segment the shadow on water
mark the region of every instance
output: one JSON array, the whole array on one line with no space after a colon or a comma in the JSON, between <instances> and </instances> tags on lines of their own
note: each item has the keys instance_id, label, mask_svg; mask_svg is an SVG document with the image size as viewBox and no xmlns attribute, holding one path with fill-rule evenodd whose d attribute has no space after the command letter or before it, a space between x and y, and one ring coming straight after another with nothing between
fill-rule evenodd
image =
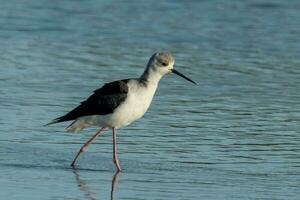
<instances>
[{"instance_id":1,"label":"shadow on water","mask_svg":"<svg viewBox=\"0 0 300 200\"><path fill-rule=\"evenodd\" d=\"M86 181L85 181L80 177L79 170L78 170L75 168L73 168L73 172L75 176L75 179L79 188L84 194L87 199L93 200L97 200L97 198L92 195L94 195L89 188ZM116 171L112 178L111 184L110 199L113 200L114 200L114 196L117 184L118 184L120 176L120 172L118 171Z\"/></svg>"}]
</instances>

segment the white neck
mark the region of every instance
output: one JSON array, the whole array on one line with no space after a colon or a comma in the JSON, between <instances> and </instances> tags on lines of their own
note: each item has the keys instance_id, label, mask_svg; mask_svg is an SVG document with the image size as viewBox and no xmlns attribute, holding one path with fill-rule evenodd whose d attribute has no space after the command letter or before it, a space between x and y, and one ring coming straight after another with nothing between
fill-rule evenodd
<instances>
[{"instance_id":1,"label":"white neck","mask_svg":"<svg viewBox=\"0 0 300 200\"><path fill-rule=\"evenodd\" d=\"M145 71L142 75L139 80L147 85L149 84L153 85L157 85L162 77L163 75L158 72L154 70L150 67L147 67Z\"/></svg>"}]
</instances>

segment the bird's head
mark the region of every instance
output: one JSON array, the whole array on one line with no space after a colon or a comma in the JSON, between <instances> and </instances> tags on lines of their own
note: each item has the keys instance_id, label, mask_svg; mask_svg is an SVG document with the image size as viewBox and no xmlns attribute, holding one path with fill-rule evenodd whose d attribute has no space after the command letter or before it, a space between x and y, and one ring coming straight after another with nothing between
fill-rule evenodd
<instances>
[{"instance_id":1,"label":"bird's head","mask_svg":"<svg viewBox=\"0 0 300 200\"><path fill-rule=\"evenodd\" d=\"M171 72L171 71L174 67L174 65L175 61L173 57L170 53L166 53L162 52L161 53L157 53L153 54L149 61L148 66L150 68L154 71L159 73L162 75L164 75Z\"/></svg>"},{"instance_id":2,"label":"bird's head","mask_svg":"<svg viewBox=\"0 0 300 200\"><path fill-rule=\"evenodd\" d=\"M196 83L181 73L174 69L175 60L171 53L161 52L159 53L157 53L153 54L148 63L148 68L149 68L157 73L161 74L161 76L162 76L169 73L173 73L195 84L197 84Z\"/></svg>"}]
</instances>

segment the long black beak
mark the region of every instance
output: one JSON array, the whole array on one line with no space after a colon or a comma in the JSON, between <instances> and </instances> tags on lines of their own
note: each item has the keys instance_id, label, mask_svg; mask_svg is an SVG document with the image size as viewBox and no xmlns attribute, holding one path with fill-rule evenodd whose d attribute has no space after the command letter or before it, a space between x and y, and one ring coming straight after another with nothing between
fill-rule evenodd
<instances>
[{"instance_id":1,"label":"long black beak","mask_svg":"<svg viewBox=\"0 0 300 200\"><path fill-rule=\"evenodd\" d=\"M175 74L182 77L183 78L195 84L196 85L198 84L192 80L184 75L173 68L171 71Z\"/></svg>"}]
</instances>

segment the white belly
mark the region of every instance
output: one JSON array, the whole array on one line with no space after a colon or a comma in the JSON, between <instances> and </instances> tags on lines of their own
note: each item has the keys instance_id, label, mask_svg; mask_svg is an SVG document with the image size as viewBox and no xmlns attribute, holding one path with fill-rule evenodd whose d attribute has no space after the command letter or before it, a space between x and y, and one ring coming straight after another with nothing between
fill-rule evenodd
<instances>
[{"instance_id":1,"label":"white belly","mask_svg":"<svg viewBox=\"0 0 300 200\"><path fill-rule=\"evenodd\" d=\"M133 81L128 82L129 91L126 99L120 106L116 108L112 114L102 115L94 115L82 117L78 119L72 124L67 128L68 131L75 132L82 130L84 128L91 126L96 126L113 128L120 128L126 126L130 124L134 121L142 117L148 109L152 101L155 92L157 87L157 85L150 87L145 87L141 85L136 84L136 80L131 80Z\"/></svg>"}]
</instances>

